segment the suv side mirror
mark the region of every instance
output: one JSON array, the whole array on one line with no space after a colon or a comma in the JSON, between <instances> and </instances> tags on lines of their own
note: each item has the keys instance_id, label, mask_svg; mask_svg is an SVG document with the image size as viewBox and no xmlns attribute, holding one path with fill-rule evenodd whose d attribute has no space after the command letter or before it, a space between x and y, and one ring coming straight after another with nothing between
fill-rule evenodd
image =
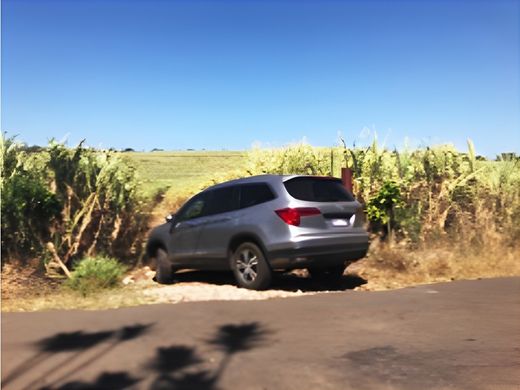
<instances>
[{"instance_id":1,"label":"suv side mirror","mask_svg":"<svg viewBox=\"0 0 520 390\"><path fill-rule=\"evenodd\" d=\"M169 214L169 215L165 217L165 219L167 223L172 223L174 221L175 213L173 213Z\"/></svg>"}]
</instances>

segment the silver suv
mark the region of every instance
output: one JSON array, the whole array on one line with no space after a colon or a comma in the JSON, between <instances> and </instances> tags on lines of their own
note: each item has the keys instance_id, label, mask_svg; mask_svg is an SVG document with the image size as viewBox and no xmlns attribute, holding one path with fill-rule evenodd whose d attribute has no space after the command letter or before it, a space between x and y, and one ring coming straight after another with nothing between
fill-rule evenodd
<instances>
[{"instance_id":1,"label":"silver suv","mask_svg":"<svg viewBox=\"0 0 520 390\"><path fill-rule=\"evenodd\" d=\"M339 179L329 177L305 176L261 175L227 182L213 186L192 197L176 214L168 217L166 223L153 229L147 242L147 255L154 260L156 268L156 280L160 283L171 282L174 271L182 269L217 270L232 270L239 286L251 289L264 289L269 286L273 271L307 268L313 277L332 282L340 278L348 264L365 256L368 248L368 235L364 226L361 206L344 187Z\"/></svg>"}]
</instances>

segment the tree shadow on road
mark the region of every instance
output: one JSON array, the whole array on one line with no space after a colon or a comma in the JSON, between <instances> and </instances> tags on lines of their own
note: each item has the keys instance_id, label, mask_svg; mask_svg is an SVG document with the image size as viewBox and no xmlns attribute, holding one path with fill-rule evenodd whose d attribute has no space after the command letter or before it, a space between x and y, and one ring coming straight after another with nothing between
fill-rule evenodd
<instances>
[{"instance_id":1,"label":"tree shadow on road","mask_svg":"<svg viewBox=\"0 0 520 390\"><path fill-rule=\"evenodd\" d=\"M285 273L275 272L270 288L274 290L278 290L294 292L298 291L307 292L334 291L344 291L353 289L367 283L367 280L355 274L346 274L339 280L333 283L326 283L310 278L305 272L297 273ZM185 283L194 282L207 283L217 285L236 285L236 281L232 273L228 271L185 271L174 274L174 278L173 283Z\"/></svg>"},{"instance_id":2,"label":"tree shadow on road","mask_svg":"<svg viewBox=\"0 0 520 390\"><path fill-rule=\"evenodd\" d=\"M35 343L37 353L14 368L2 381L2 385L6 386L20 377L34 372L46 361L51 359L55 360L60 353L66 353L65 357L45 370L23 388L17 387L19 389L34 389L43 381L57 371L62 372L61 376L43 388L52 389L54 385L67 379L72 375L84 369L122 343L141 336L149 331L153 324L137 324L112 330L93 332L78 331L58 334L41 340ZM101 344L107 344L98 350L95 354L75 365L75 361L80 361L86 351L90 350ZM99 380L105 382L112 379L111 374L107 374Z\"/></svg>"},{"instance_id":3,"label":"tree shadow on road","mask_svg":"<svg viewBox=\"0 0 520 390\"><path fill-rule=\"evenodd\" d=\"M156 358L146 367L157 375L150 388L154 390L167 389L216 389L216 382L214 377L209 370L199 368L195 371L190 370L204 362L194 347L179 345L156 349Z\"/></svg>"},{"instance_id":4,"label":"tree shadow on road","mask_svg":"<svg viewBox=\"0 0 520 390\"><path fill-rule=\"evenodd\" d=\"M157 348L155 356L151 361L144 363L139 377L127 371L104 371L91 381L69 380L94 362L102 359L110 352L122 343L135 339L150 331L153 324L140 324L99 332L87 332L81 331L57 334L34 343L38 351L36 355L22 363L2 380L5 387L20 377L37 373L31 377L32 381L24 386L11 387L21 390L35 389L48 390L126 389L139 384L146 377L152 376L151 390L176 389L218 390L218 383L224 373L229 366L233 356L262 346L269 341L268 337L272 332L257 322L239 324L226 324L218 327L213 335L203 341L204 345L217 349L222 355L217 367L208 367L208 359L201 355L194 346L178 345ZM48 359L53 359L52 367L42 371L38 366ZM63 358L56 363L56 356L61 353L66 353ZM94 353L86 355L87 351L96 349Z\"/></svg>"},{"instance_id":5,"label":"tree shadow on road","mask_svg":"<svg viewBox=\"0 0 520 390\"><path fill-rule=\"evenodd\" d=\"M271 332L257 322L237 325L231 324L224 325L218 328L216 334L206 341L207 345L216 347L223 355L216 369L210 370L201 365L204 361L194 347L180 346L173 346L166 348L158 348L155 359L147 365L148 369L156 372L157 376L150 388L151 390L182 389L218 390L218 382L229 365L234 355L260 346L267 342L267 337Z\"/></svg>"},{"instance_id":6,"label":"tree shadow on road","mask_svg":"<svg viewBox=\"0 0 520 390\"><path fill-rule=\"evenodd\" d=\"M52 388L52 389L67 390L96 390L100 389L121 390L130 388L140 382L141 379L132 377L127 372L104 372L98 376L96 380L92 382L72 381L61 386ZM41 389L51 389L50 387Z\"/></svg>"}]
</instances>

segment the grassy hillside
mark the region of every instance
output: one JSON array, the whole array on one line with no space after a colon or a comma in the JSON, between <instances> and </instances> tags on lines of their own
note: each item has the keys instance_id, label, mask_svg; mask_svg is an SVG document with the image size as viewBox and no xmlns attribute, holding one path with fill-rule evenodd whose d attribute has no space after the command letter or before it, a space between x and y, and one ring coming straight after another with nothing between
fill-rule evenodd
<instances>
[{"instance_id":1,"label":"grassy hillside","mask_svg":"<svg viewBox=\"0 0 520 390\"><path fill-rule=\"evenodd\" d=\"M180 151L168 152L130 152L122 154L137 170L141 187L145 195L152 195L160 190L183 193L189 192L194 188L208 182L212 178L226 173L234 169L241 169L246 163L246 153L237 151Z\"/></svg>"}]
</instances>

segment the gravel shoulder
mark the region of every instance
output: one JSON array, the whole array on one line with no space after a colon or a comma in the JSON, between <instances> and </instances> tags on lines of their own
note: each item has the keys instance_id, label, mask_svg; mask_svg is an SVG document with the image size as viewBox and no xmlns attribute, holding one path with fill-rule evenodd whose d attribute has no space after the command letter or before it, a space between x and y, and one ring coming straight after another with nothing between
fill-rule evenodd
<instances>
[{"instance_id":1,"label":"gravel shoulder","mask_svg":"<svg viewBox=\"0 0 520 390\"><path fill-rule=\"evenodd\" d=\"M93 310L165 303L173 304L184 302L221 301L254 301L278 298L288 298L353 290L358 291L370 291L393 290L413 286L464 279L478 279L482 277L508 276L507 272L497 271L492 273L480 272L470 272L465 274L458 272L445 272L446 268L438 266L434 252L431 257L424 255L420 264L416 261L409 265L401 256L387 257L384 261L376 256L370 256L349 266L340 283L334 286L326 286L312 280L306 271L297 271L287 274L276 274L270 289L265 291L254 291L236 287L235 280L230 272L181 271L175 274L175 282L170 285L161 285L153 281L155 272L147 267L135 269L126 275L120 288L108 290L86 296L62 288L62 280L51 279L45 276L36 266L22 267L5 264L2 270L2 312L17 312L62 309L74 309Z\"/></svg>"},{"instance_id":2,"label":"gravel shoulder","mask_svg":"<svg viewBox=\"0 0 520 390\"><path fill-rule=\"evenodd\" d=\"M35 311L61 309L78 309L93 310L165 303L172 304L184 302L223 301L243 301L298 297L338 291L353 290L367 282L356 275L346 274L342 281L331 289L314 281L304 272L276 275L271 288L264 291L255 291L237 287L232 274L228 272L185 271L176 274L174 283L169 285L161 285L152 280L156 273L146 266L132 271L124 278L122 287L85 296L65 289L55 280L47 283L44 277L35 273L14 273L8 269L3 271L2 296L2 312L22 311Z\"/></svg>"}]
</instances>

